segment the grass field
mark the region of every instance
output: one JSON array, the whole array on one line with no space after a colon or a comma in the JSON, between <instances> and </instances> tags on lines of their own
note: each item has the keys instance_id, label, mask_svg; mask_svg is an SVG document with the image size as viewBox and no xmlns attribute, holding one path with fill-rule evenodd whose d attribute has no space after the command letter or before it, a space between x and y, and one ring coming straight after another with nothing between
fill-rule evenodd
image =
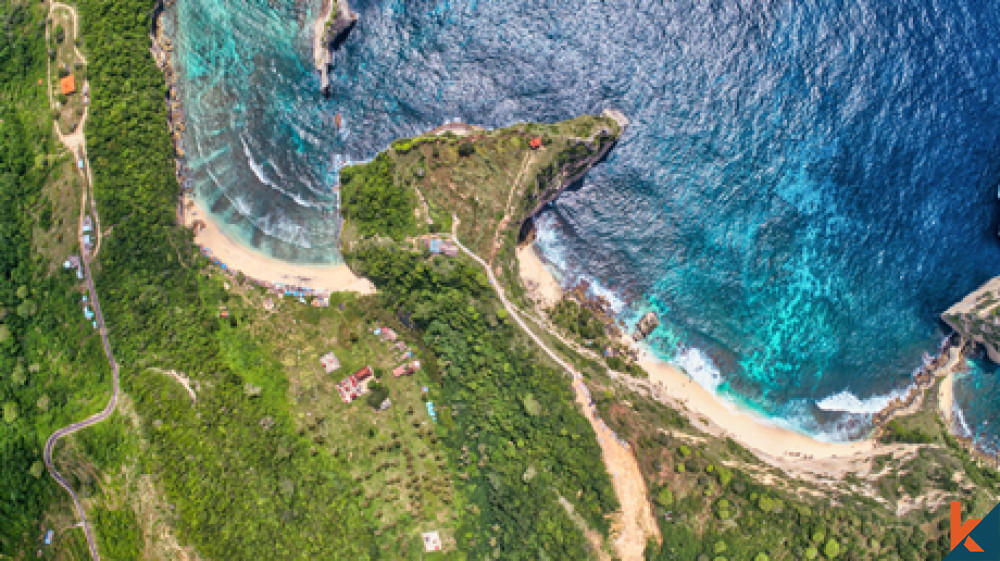
<instances>
[{"instance_id":1,"label":"grass field","mask_svg":"<svg viewBox=\"0 0 1000 561\"><path fill-rule=\"evenodd\" d=\"M264 295L257 289L234 288L233 293L243 296L238 300L231 297L229 309L242 318L241 336L267 342L269 351L283 366L288 382L287 401L300 434L308 435L316 447L325 447L349 465L356 497L363 498L362 506L381 521L377 537L384 554L393 559L424 559L421 532L439 530L446 550L451 546L457 521L454 489L446 453L424 404L421 387L429 382L434 359L406 337L403 327L386 316L377 322L371 319L379 315L373 301L359 300L349 295L335 295L329 308L314 308L290 298L275 298L276 304L271 312L263 311ZM393 405L381 412L367 405L365 395L349 404L343 402L334 387L339 380L367 365L373 366ZM389 323L425 367L411 376L392 377L391 370L407 360L388 342L373 334L374 327ZM318 359L332 350L341 362L340 369L327 375Z\"/></svg>"}]
</instances>

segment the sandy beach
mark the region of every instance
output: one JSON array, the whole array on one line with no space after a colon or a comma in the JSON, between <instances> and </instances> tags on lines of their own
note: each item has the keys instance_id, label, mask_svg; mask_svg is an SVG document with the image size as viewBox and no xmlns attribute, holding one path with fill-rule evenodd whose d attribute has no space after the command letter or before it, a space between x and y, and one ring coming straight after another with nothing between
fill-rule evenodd
<instances>
[{"instance_id":1,"label":"sandy beach","mask_svg":"<svg viewBox=\"0 0 1000 561\"><path fill-rule=\"evenodd\" d=\"M686 409L692 419L704 418L708 423L699 426L708 433L731 438L755 453L759 457L790 472L806 471L830 477L840 477L849 472L868 472L867 461L877 453L876 443L870 439L841 443L823 442L804 434L774 425L755 412L744 410L712 394L673 365L651 358L647 355L639 359L640 366L649 373L651 383L657 390L658 398L671 401Z\"/></svg>"},{"instance_id":2,"label":"sandy beach","mask_svg":"<svg viewBox=\"0 0 1000 561\"><path fill-rule=\"evenodd\" d=\"M821 476L827 478L840 478L851 472L862 474L870 470L872 458L877 454L897 451L901 446L881 446L871 439L840 443L825 442L774 424L756 412L744 409L709 392L677 367L652 357L648 350L639 348L639 364L649 375L648 383L623 375L623 379L632 381L629 385L646 386L652 389L654 398L671 404L685 412L695 425L710 434L731 438L753 452L763 460L790 473ZM551 306L561 298L562 288L538 256L533 243L517 248L522 281L533 299L540 301L543 307ZM626 342L633 345L631 338L626 337Z\"/></svg>"},{"instance_id":3,"label":"sandy beach","mask_svg":"<svg viewBox=\"0 0 1000 561\"><path fill-rule=\"evenodd\" d=\"M954 372L950 370L941 381L938 390L938 402L939 412L949 432L954 434L953 419L953 394Z\"/></svg>"},{"instance_id":4,"label":"sandy beach","mask_svg":"<svg viewBox=\"0 0 1000 561\"><path fill-rule=\"evenodd\" d=\"M541 307L547 309L552 307L562 298L563 292L562 288L553 276L547 269L538 254L533 243L520 246L516 249L516 256L518 261L521 280L531 299L538 301Z\"/></svg>"},{"instance_id":5,"label":"sandy beach","mask_svg":"<svg viewBox=\"0 0 1000 561\"><path fill-rule=\"evenodd\" d=\"M210 251L212 257L220 260L229 270L242 272L246 277L270 283L311 289L320 293L351 291L361 294L370 294L375 292L375 287L369 280L358 277L345 265L313 266L289 263L269 257L242 245L226 236L219 228L211 215L204 211L193 199L184 198L184 222L186 227L193 228L196 221L200 227L196 229L195 243L202 248Z\"/></svg>"}]
</instances>

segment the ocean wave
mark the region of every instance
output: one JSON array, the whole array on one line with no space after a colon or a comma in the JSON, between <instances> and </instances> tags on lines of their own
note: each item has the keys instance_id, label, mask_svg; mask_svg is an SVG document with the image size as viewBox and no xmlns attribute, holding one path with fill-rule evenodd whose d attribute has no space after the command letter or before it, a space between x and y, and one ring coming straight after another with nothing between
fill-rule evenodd
<instances>
[{"instance_id":1,"label":"ocean wave","mask_svg":"<svg viewBox=\"0 0 1000 561\"><path fill-rule=\"evenodd\" d=\"M898 398L903 399L908 394L906 389L894 390L887 394L871 396L863 399L858 397L850 391L846 389L817 401L815 406L824 411L869 415L877 413L885 408L889 403Z\"/></svg>"},{"instance_id":2,"label":"ocean wave","mask_svg":"<svg viewBox=\"0 0 1000 561\"><path fill-rule=\"evenodd\" d=\"M687 373L690 378L713 394L717 394L717 390L724 380L720 370L706 353L696 347L681 347L671 361Z\"/></svg>"},{"instance_id":3,"label":"ocean wave","mask_svg":"<svg viewBox=\"0 0 1000 561\"><path fill-rule=\"evenodd\" d=\"M295 193L283 188L269 178L265 172L262 164L255 159L251 150L244 138L240 136L240 141L243 147L243 151L253 175L264 185L270 188L272 192L282 195L293 201L297 206L307 209L311 209L328 210L332 208L330 203L321 201L310 201ZM298 181L311 190L305 176L298 178ZM244 215L251 216L249 213Z\"/></svg>"},{"instance_id":4,"label":"ocean wave","mask_svg":"<svg viewBox=\"0 0 1000 561\"><path fill-rule=\"evenodd\" d=\"M952 411L953 417L956 422L955 428L955 432L958 436L970 438L974 437L975 433L971 428L967 422L962 408L958 406L956 402L953 406Z\"/></svg>"}]
</instances>

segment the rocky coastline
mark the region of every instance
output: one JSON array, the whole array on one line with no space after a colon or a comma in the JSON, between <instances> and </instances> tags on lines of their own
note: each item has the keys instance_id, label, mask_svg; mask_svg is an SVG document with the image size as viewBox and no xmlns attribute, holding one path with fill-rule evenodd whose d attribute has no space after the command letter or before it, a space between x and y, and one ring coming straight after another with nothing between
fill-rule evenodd
<instances>
[{"instance_id":1,"label":"rocky coastline","mask_svg":"<svg viewBox=\"0 0 1000 561\"><path fill-rule=\"evenodd\" d=\"M357 13L353 12L347 0L324 0L320 15L314 25L314 57L317 67L321 74L321 90L324 96L329 96L331 89L329 74L330 67L334 62L335 53L340 49L359 19Z\"/></svg>"},{"instance_id":2,"label":"rocky coastline","mask_svg":"<svg viewBox=\"0 0 1000 561\"><path fill-rule=\"evenodd\" d=\"M185 116L181 105L173 59L174 46L170 38L165 34L161 20L165 10L173 5L175 0L159 0L154 8L150 28L151 47L150 51L155 63L164 75L166 87L165 102L167 109L167 127L170 132L175 154L175 174L182 191L182 196L178 198L177 211L177 224L184 224L184 216L183 193L190 191L189 173L185 163L186 154L183 145L183 133L186 129Z\"/></svg>"},{"instance_id":3,"label":"rocky coastline","mask_svg":"<svg viewBox=\"0 0 1000 561\"><path fill-rule=\"evenodd\" d=\"M551 177L547 178L547 187L537 199L536 206L522 219L522 231L524 231L524 223L532 222L535 216L549 203L556 198L566 189L582 179L585 174L595 165L605 158L609 151L613 148L624 133L629 121L620 111L612 109L605 109L601 116L611 118L619 128L618 132L606 128L601 130L592 139L579 139L580 146L592 152L591 156L581 159L573 159L551 172ZM540 182L546 179L539 177Z\"/></svg>"},{"instance_id":4,"label":"rocky coastline","mask_svg":"<svg viewBox=\"0 0 1000 561\"><path fill-rule=\"evenodd\" d=\"M984 347L990 360L996 363L1000 363L1000 277L995 277L951 307L942 314L942 320L955 330L961 337Z\"/></svg>"}]
</instances>

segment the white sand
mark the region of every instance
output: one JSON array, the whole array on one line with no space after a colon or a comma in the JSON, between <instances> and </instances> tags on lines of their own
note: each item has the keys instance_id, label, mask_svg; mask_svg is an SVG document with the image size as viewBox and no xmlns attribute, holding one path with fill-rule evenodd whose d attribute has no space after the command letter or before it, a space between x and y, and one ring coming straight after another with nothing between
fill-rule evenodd
<instances>
[{"instance_id":1,"label":"white sand","mask_svg":"<svg viewBox=\"0 0 1000 561\"><path fill-rule=\"evenodd\" d=\"M953 406L954 400L953 396L954 370L949 370L945 376L940 382L938 393L938 400L939 412L949 432L954 434L953 419Z\"/></svg>"},{"instance_id":2,"label":"white sand","mask_svg":"<svg viewBox=\"0 0 1000 561\"><path fill-rule=\"evenodd\" d=\"M870 471L871 461L876 455L903 451L909 445L879 445L872 439L840 443L823 442L805 434L777 426L756 412L744 409L711 393L689 377L677 367L652 357L647 350L638 349L640 354L639 364L649 375L650 385L656 390L653 397L673 404L685 412L693 423L710 434L731 438L765 461L790 473L805 476L813 475L825 478L840 478L851 472L862 474ZM533 243L518 248L516 254L519 262L522 281L532 297L540 301L542 307L550 307L562 297L562 288L538 256ZM636 344L627 335L622 342L632 345Z\"/></svg>"},{"instance_id":3,"label":"white sand","mask_svg":"<svg viewBox=\"0 0 1000 561\"><path fill-rule=\"evenodd\" d=\"M696 423L705 431L715 435L729 437L755 453L758 457L789 472L799 473L808 472L829 477L840 477L849 472L867 472L871 458L880 453L890 452L888 448L877 446L874 440L868 439L843 443L832 443L820 441L807 435L774 425L755 412L740 409L734 404L722 400L691 379L677 367L646 356L639 360L639 365L649 373L651 383L660 390L661 396L684 407L692 420L705 419L707 424Z\"/></svg>"},{"instance_id":4,"label":"white sand","mask_svg":"<svg viewBox=\"0 0 1000 561\"><path fill-rule=\"evenodd\" d=\"M562 298L563 292L562 288L537 254L534 243L520 246L516 249L516 256L519 263L520 276L523 285L528 291L529 297L537 301L544 308L551 308Z\"/></svg>"},{"instance_id":5,"label":"white sand","mask_svg":"<svg viewBox=\"0 0 1000 561\"><path fill-rule=\"evenodd\" d=\"M218 227L213 218L191 199L184 198L184 224L191 228L196 220L205 225L195 234L195 243L204 249L210 250L212 258L218 258L230 270L242 272L245 276L260 281L312 289L321 293L349 291L361 294L370 294L375 292L375 287L369 280L358 277L345 265L315 266L295 264L272 258L245 246L226 236Z\"/></svg>"}]
</instances>

